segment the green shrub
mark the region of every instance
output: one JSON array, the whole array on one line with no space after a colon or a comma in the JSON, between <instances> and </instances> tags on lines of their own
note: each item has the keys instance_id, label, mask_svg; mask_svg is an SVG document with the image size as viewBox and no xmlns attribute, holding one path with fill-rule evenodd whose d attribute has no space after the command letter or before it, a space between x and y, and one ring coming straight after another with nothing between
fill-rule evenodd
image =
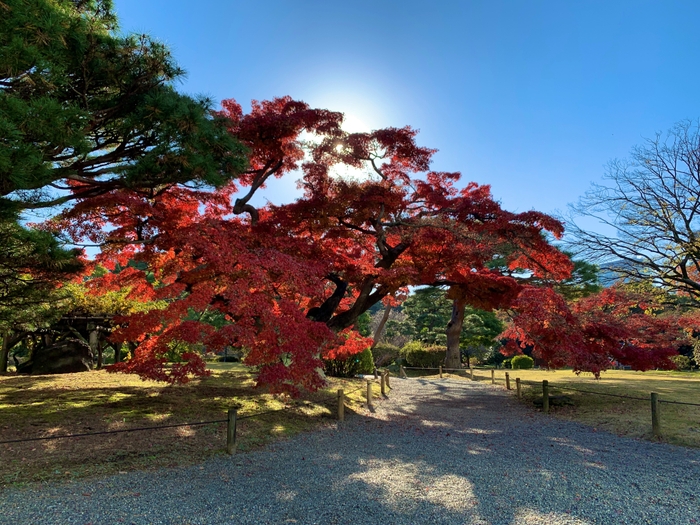
<instances>
[{"instance_id":1,"label":"green shrub","mask_svg":"<svg viewBox=\"0 0 700 525\"><path fill-rule=\"evenodd\" d=\"M374 368L374 362L371 349L367 348L363 352L351 356L346 359L332 359L324 360L324 370L327 375L337 377L353 377L359 374L368 374L373 372Z\"/></svg>"},{"instance_id":2,"label":"green shrub","mask_svg":"<svg viewBox=\"0 0 700 525\"><path fill-rule=\"evenodd\" d=\"M530 357L526 355L515 355L511 360L511 365L512 369L532 369L534 365L534 360Z\"/></svg>"},{"instance_id":3,"label":"green shrub","mask_svg":"<svg viewBox=\"0 0 700 525\"><path fill-rule=\"evenodd\" d=\"M423 348L423 343L419 341L410 341L403 346L400 350L400 355L405 359L407 354L412 351L419 350Z\"/></svg>"},{"instance_id":4,"label":"green shrub","mask_svg":"<svg viewBox=\"0 0 700 525\"><path fill-rule=\"evenodd\" d=\"M401 350L401 356L405 359L408 366L417 367L435 368L443 364L446 356L446 347L436 345L423 347L420 342L413 341L405 345Z\"/></svg>"},{"instance_id":5,"label":"green shrub","mask_svg":"<svg viewBox=\"0 0 700 525\"><path fill-rule=\"evenodd\" d=\"M691 362L690 358L684 355L677 355L671 357L671 361L672 360L676 366L677 370L691 370Z\"/></svg>"},{"instance_id":6,"label":"green shrub","mask_svg":"<svg viewBox=\"0 0 700 525\"><path fill-rule=\"evenodd\" d=\"M400 357L400 348L394 345L387 343L377 343L372 350L372 354L374 358L375 364L378 367L386 366L392 363Z\"/></svg>"},{"instance_id":7,"label":"green shrub","mask_svg":"<svg viewBox=\"0 0 700 525\"><path fill-rule=\"evenodd\" d=\"M357 374L368 374L374 372L374 363L373 354L371 348L367 348L356 357L359 358L357 362Z\"/></svg>"}]
</instances>

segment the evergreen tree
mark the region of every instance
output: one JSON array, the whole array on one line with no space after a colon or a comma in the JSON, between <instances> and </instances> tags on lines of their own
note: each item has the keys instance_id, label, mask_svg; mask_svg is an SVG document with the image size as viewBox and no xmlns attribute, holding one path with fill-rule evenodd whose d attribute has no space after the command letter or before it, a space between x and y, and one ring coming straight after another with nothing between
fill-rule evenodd
<instances>
[{"instance_id":1,"label":"evergreen tree","mask_svg":"<svg viewBox=\"0 0 700 525\"><path fill-rule=\"evenodd\" d=\"M63 249L51 234L21 226L20 214L25 210L51 208L78 200L87 205L93 199L124 188L151 197L177 183L205 187L224 185L245 168L244 148L232 138L219 119L212 116L210 100L178 94L172 83L184 74L173 61L167 48L146 35L120 36L111 0L0 0L0 329L20 323L38 311L36 305L47 299L47 294L61 279L81 266L74 251Z\"/></svg>"},{"instance_id":2,"label":"evergreen tree","mask_svg":"<svg viewBox=\"0 0 700 525\"><path fill-rule=\"evenodd\" d=\"M88 199L123 187L143 192L156 192L170 184L191 182L204 185L222 185L244 168L243 148L226 132L219 120L211 117L209 100L176 93L172 82L184 74L174 63L167 48L146 35L120 36L110 0L6 0L0 3L0 189L0 208L6 216L23 209L52 207L75 199Z\"/></svg>"},{"instance_id":3,"label":"evergreen tree","mask_svg":"<svg viewBox=\"0 0 700 525\"><path fill-rule=\"evenodd\" d=\"M439 345L444 346L446 342L446 328L451 318L452 310L452 301L447 298L444 290L433 287L427 287L416 290L402 305L406 318L402 323L404 332L414 340L418 340L427 345ZM465 355L474 355L477 349L488 347L494 344L494 340L503 330L503 325L497 318L494 313L467 306L460 339L460 347Z\"/></svg>"}]
</instances>

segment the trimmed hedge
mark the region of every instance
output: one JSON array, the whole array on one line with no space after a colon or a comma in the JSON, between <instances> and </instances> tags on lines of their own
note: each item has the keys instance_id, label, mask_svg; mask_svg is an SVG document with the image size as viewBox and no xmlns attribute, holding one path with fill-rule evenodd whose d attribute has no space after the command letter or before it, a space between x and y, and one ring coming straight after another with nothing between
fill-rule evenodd
<instances>
[{"instance_id":1,"label":"trimmed hedge","mask_svg":"<svg viewBox=\"0 0 700 525\"><path fill-rule=\"evenodd\" d=\"M446 356L446 347L437 345L429 346L423 346L420 342L414 341L405 345L401 350L401 354L408 366L417 367L436 368L443 364Z\"/></svg>"},{"instance_id":2,"label":"trimmed hedge","mask_svg":"<svg viewBox=\"0 0 700 525\"><path fill-rule=\"evenodd\" d=\"M378 367L386 366L391 364L400 357L400 349L398 346L387 343L377 343L372 350L372 354L374 358L375 365Z\"/></svg>"},{"instance_id":3,"label":"trimmed hedge","mask_svg":"<svg viewBox=\"0 0 700 525\"><path fill-rule=\"evenodd\" d=\"M534 365L534 360L530 357L526 355L515 355L511 360L511 365L512 369L532 369Z\"/></svg>"}]
</instances>

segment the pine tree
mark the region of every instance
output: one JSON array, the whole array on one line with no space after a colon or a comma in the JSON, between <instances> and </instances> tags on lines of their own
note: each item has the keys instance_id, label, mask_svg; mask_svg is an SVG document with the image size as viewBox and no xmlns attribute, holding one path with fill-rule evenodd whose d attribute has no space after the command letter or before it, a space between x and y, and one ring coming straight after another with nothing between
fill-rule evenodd
<instances>
[{"instance_id":1,"label":"pine tree","mask_svg":"<svg viewBox=\"0 0 700 525\"><path fill-rule=\"evenodd\" d=\"M6 0L0 3L0 189L0 208L6 216L23 209L52 207L75 199L88 199L123 187L143 192L154 192L174 183L194 182L198 184L221 186L242 170L245 163L242 148L210 114L210 100L178 94L172 83L184 74L173 61L167 48L146 35L120 36L110 0Z\"/></svg>"}]
</instances>

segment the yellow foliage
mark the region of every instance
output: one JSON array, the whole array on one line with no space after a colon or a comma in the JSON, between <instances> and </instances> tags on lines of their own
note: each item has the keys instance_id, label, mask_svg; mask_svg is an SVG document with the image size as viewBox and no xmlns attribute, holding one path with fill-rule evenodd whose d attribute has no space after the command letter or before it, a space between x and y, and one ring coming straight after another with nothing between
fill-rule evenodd
<instances>
[{"instance_id":1,"label":"yellow foliage","mask_svg":"<svg viewBox=\"0 0 700 525\"><path fill-rule=\"evenodd\" d=\"M89 313L93 315L123 315L165 308L168 304L164 301L145 301L129 298L130 288L126 287L117 291L110 291L98 294L81 284L69 283L63 286L68 295L65 304L69 311L77 311Z\"/></svg>"}]
</instances>

